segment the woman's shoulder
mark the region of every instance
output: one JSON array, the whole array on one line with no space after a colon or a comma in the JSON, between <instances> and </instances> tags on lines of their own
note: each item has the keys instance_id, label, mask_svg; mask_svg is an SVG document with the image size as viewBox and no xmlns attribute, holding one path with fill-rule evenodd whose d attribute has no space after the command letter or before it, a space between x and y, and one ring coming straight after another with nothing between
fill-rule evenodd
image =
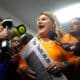
<instances>
[{"instance_id":1,"label":"woman's shoulder","mask_svg":"<svg viewBox=\"0 0 80 80\"><path fill-rule=\"evenodd\" d=\"M66 34L65 34L61 37L68 37L72 35L68 33Z\"/></svg>"},{"instance_id":2,"label":"woman's shoulder","mask_svg":"<svg viewBox=\"0 0 80 80\"><path fill-rule=\"evenodd\" d=\"M63 41L69 41L71 37L71 35L67 33L68 34L64 34L61 38L60 40Z\"/></svg>"}]
</instances>

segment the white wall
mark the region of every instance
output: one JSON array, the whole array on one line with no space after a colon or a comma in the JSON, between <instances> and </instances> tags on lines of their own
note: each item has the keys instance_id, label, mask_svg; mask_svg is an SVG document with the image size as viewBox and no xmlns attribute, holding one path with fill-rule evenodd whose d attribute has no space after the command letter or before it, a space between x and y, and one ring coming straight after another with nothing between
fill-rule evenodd
<instances>
[{"instance_id":1,"label":"white wall","mask_svg":"<svg viewBox=\"0 0 80 80\"><path fill-rule=\"evenodd\" d=\"M18 18L13 15L9 12L3 8L0 8L0 16L4 18L7 17L14 19L13 20L13 24L16 26L22 24L24 24L24 22L23 22ZM34 30L28 29L27 28L27 32L33 34L31 35L35 35L36 34L32 31ZM26 26L26 25L25 24L25 26Z\"/></svg>"}]
</instances>

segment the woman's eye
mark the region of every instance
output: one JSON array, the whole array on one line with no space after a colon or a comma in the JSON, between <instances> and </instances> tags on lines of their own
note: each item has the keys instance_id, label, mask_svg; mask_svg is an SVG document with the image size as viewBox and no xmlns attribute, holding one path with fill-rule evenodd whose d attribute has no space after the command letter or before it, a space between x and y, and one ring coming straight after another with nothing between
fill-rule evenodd
<instances>
[{"instance_id":1,"label":"woman's eye","mask_svg":"<svg viewBox=\"0 0 80 80\"><path fill-rule=\"evenodd\" d=\"M42 21L43 19L43 21L47 19L43 18Z\"/></svg>"}]
</instances>

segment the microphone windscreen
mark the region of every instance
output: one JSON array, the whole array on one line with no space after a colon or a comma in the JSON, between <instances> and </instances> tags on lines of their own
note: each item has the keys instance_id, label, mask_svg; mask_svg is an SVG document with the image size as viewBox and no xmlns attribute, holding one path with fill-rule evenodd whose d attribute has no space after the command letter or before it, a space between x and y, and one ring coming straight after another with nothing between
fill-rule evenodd
<instances>
[{"instance_id":1,"label":"microphone windscreen","mask_svg":"<svg viewBox=\"0 0 80 80\"><path fill-rule=\"evenodd\" d=\"M18 26L13 28L13 33L17 35L18 36L19 36L23 35L26 31L26 27L25 26L21 24L22 25L18 25Z\"/></svg>"},{"instance_id":2,"label":"microphone windscreen","mask_svg":"<svg viewBox=\"0 0 80 80\"><path fill-rule=\"evenodd\" d=\"M55 32L51 31L49 31L48 36L51 40L55 40L56 37L57 39L57 34Z\"/></svg>"}]
</instances>

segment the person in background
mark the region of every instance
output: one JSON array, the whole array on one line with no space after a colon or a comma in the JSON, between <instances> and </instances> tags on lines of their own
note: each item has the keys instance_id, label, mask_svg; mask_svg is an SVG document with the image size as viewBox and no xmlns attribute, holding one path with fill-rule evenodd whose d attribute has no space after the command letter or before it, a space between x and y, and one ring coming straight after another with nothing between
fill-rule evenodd
<instances>
[{"instance_id":1,"label":"person in background","mask_svg":"<svg viewBox=\"0 0 80 80\"><path fill-rule=\"evenodd\" d=\"M70 50L74 51L74 54L79 56L80 54L80 49L79 51L80 44L79 39L80 41L80 34L79 36L80 32L80 18L79 17L77 18L73 18L71 21L70 29L69 33L64 35L61 39L62 42L69 44L70 48ZM70 45L71 45L71 46L70 47Z\"/></svg>"},{"instance_id":2,"label":"person in background","mask_svg":"<svg viewBox=\"0 0 80 80\"><path fill-rule=\"evenodd\" d=\"M0 47L0 79L3 80L8 80L7 77L8 77L6 73L8 73L9 61L8 63L9 59L8 61L8 56L6 56L4 52L2 50L1 46ZM8 29L3 27L2 24L2 20L4 19L0 18L0 44L0 46L3 40L7 39L8 35Z\"/></svg>"},{"instance_id":3,"label":"person in background","mask_svg":"<svg viewBox=\"0 0 80 80\"><path fill-rule=\"evenodd\" d=\"M79 59L80 57L80 40L79 42L80 38L80 34L79 36L80 32L80 18L79 17L75 17L77 18L74 18L70 21L71 25L70 24L70 29L69 33L68 33L64 35L63 36L61 39L61 41L65 44L63 45L67 51L74 55L76 55L79 60L75 63L76 64L73 64L77 66L71 71L73 73L68 73L68 75L72 75L67 77L70 77L71 80L78 80L80 79L80 68L79 70L80 66L80 59ZM73 79L71 79L71 78L72 78Z\"/></svg>"},{"instance_id":4,"label":"person in background","mask_svg":"<svg viewBox=\"0 0 80 80\"><path fill-rule=\"evenodd\" d=\"M20 38L16 36L12 39L12 43L10 46L8 46L6 50L2 50L1 46L0 47L0 80L23 80L23 78L20 76L18 71L22 69L22 70L25 68L23 67L27 67L26 66L23 60L22 61L19 55L18 56L16 52L19 50L16 49L20 41ZM0 45L1 45L1 44L3 40L8 40L6 39L11 40L11 38L9 38L13 35L9 33L11 33L10 30L8 30L7 26L5 29L4 26L2 24L2 20L4 20L0 18ZM29 77L29 80L32 79L30 80L35 80L33 76L31 76L35 73L29 68L27 68L24 70L26 73L26 74L25 78L28 77ZM14 49L11 48L11 45L13 45L12 46ZM21 65L18 65L18 61L19 59L19 64ZM11 50L13 51L10 51ZM25 80L27 79L24 79Z\"/></svg>"},{"instance_id":5,"label":"person in background","mask_svg":"<svg viewBox=\"0 0 80 80\"><path fill-rule=\"evenodd\" d=\"M24 45L20 45L21 41L23 41L21 39L20 36L14 35L11 40L11 49L10 50L11 55L14 55L12 56L12 61L17 62L18 65L18 67L17 67L17 71L22 79L22 80L28 80L28 79L35 80L36 79L36 76L35 76L36 75L34 71L31 70L26 63L24 60L24 59L22 59L19 53L20 53L21 50L18 48ZM20 46L19 45L20 45Z\"/></svg>"},{"instance_id":6,"label":"person in background","mask_svg":"<svg viewBox=\"0 0 80 80\"><path fill-rule=\"evenodd\" d=\"M16 72L16 64L12 63L12 61L10 61L10 57L9 54L7 54L8 47L5 48L7 49L3 49L1 45L2 43L2 41L7 40L9 35L10 35L10 31L9 33L8 28L4 28L3 24L2 26L2 20L4 20L0 18L0 80L15 80L13 79L18 80L20 80ZM16 76L14 74L15 72Z\"/></svg>"}]
</instances>

